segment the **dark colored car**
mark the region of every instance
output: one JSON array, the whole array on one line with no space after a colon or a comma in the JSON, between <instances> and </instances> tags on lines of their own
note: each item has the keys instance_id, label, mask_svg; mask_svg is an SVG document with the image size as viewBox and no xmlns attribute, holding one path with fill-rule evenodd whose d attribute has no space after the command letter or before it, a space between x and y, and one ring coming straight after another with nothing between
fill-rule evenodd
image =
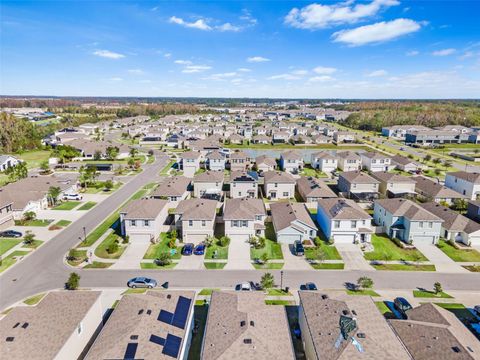
<instances>
[{"instance_id":1,"label":"dark colored car","mask_svg":"<svg viewBox=\"0 0 480 360\"><path fill-rule=\"evenodd\" d=\"M156 280L144 277L136 277L131 279L127 282L127 286L131 288L153 288L157 286L157 284Z\"/></svg>"},{"instance_id":2,"label":"dark colored car","mask_svg":"<svg viewBox=\"0 0 480 360\"><path fill-rule=\"evenodd\" d=\"M303 245L300 240L299 242L298 240L294 242L293 247L293 253L297 256L303 256L304 254L304 249Z\"/></svg>"},{"instance_id":3,"label":"dark colored car","mask_svg":"<svg viewBox=\"0 0 480 360\"><path fill-rule=\"evenodd\" d=\"M316 284L311 282L307 282L306 284L300 286L300 290L308 290L313 291L317 290L317 288Z\"/></svg>"},{"instance_id":4,"label":"dark colored car","mask_svg":"<svg viewBox=\"0 0 480 360\"><path fill-rule=\"evenodd\" d=\"M205 254L205 250L206 246L203 244L198 244L200 245L195 246L194 251L194 255L203 255Z\"/></svg>"},{"instance_id":5,"label":"dark colored car","mask_svg":"<svg viewBox=\"0 0 480 360\"><path fill-rule=\"evenodd\" d=\"M20 232L12 230L5 230L7 231L0 232L0 237L17 238L19 238L23 236L24 235Z\"/></svg>"},{"instance_id":6,"label":"dark colored car","mask_svg":"<svg viewBox=\"0 0 480 360\"><path fill-rule=\"evenodd\" d=\"M182 249L182 255L184 255L189 256L193 254L194 246L192 243L188 243L184 245Z\"/></svg>"},{"instance_id":7,"label":"dark colored car","mask_svg":"<svg viewBox=\"0 0 480 360\"><path fill-rule=\"evenodd\" d=\"M402 315L406 317L406 311L411 309L413 308L411 305L405 298L401 297L398 297L394 299L394 306Z\"/></svg>"}]
</instances>

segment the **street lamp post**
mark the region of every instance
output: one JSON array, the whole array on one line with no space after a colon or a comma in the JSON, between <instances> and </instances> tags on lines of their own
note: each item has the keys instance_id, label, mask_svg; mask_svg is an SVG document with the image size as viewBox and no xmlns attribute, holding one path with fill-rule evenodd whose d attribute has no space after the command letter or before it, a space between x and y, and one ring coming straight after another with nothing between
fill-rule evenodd
<instances>
[{"instance_id":1,"label":"street lamp post","mask_svg":"<svg viewBox=\"0 0 480 360\"><path fill-rule=\"evenodd\" d=\"M86 241L86 227L83 227L84 239L85 243Z\"/></svg>"},{"instance_id":2,"label":"street lamp post","mask_svg":"<svg viewBox=\"0 0 480 360\"><path fill-rule=\"evenodd\" d=\"M283 269L282 271L280 271L281 279L281 283L280 286L282 291L283 289L283 272L284 274Z\"/></svg>"}]
</instances>

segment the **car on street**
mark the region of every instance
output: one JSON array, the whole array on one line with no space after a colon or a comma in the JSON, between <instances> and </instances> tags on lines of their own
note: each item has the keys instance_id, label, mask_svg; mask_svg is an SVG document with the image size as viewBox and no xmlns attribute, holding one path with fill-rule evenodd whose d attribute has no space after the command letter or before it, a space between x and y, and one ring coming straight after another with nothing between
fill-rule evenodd
<instances>
[{"instance_id":1,"label":"car on street","mask_svg":"<svg viewBox=\"0 0 480 360\"><path fill-rule=\"evenodd\" d=\"M294 255L299 256L303 256L304 254L304 247L300 240L296 240L293 245L293 251Z\"/></svg>"},{"instance_id":2,"label":"car on street","mask_svg":"<svg viewBox=\"0 0 480 360\"><path fill-rule=\"evenodd\" d=\"M318 290L316 284L312 282L307 282L306 284L302 284L300 287L300 290L305 290L314 291Z\"/></svg>"},{"instance_id":3,"label":"car on street","mask_svg":"<svg viewBox=\"0 0 480 360\"><path fill-rule=\"evenodd\" d=\"M183 256L184 255L189 256L193 254L194 246L194 244L190 243L188 243L184 245L181 252Z\"/></svg>"},{"instance_id":4,"label":"car on street","mask_svg":"<svg viewBox=\"0 0 480 360\"><path fill-rule=\"evenodd\" d=\"M251 291L253 290L250 282L242 282L242 283L237 285L235 289L237 291Z\"/></svg>"},{"instance_id":5,"label":"car on street","mask_svg":"<svg viewBox=\"0 0 480 360\"><path fill-rule=\"evenodd\" d=\"M153 279L144 277L136 277L131 279L127 282L127 286L130 288L149 288L151 289L157 286L157 281Z\"/></svg>"},{"instance_id":6,"label":"car on street","mask_svg":"<svg viewBox=\"0 0 480 360\"><path fill-rule=\"evenodd\" d=\"M19 238L23 236L23 235L21 232L13 230L8 230L0 232L0 237L11 238Z\"/></svg>"},{"instance_id":7,"label":"car on street","mask_svg":"<svg viewBox=\"0 0 480 360\"><path fill-rule=\"evenodd\" d=\"M474 310L477 314L478 315L480 316L480 305L476 305L475 307L474 305Z\"/></svg>"},{"instance_id":8,"label":"car on street","mask_svg":"<svg viewBox=\"0 0 480 360\"><path fill-rule=\"evenodd\" d=\"M72 194L64 194L63 199L64 200L82 200L83 197L79 194L75 193L70 193Z\"/></svg>"},{"instance_id":9,"label":"car on street","mask_svg":"<svg viewBox=\"0 0 480 360\"><path fill-rule=\"evenodd\" d=\"M197 244L199 245L195 246L194 251L194 255L204 255L205 253L205 248L206 248L205 244L201 243L203 244Z\"/></svg>"}]
</instances>

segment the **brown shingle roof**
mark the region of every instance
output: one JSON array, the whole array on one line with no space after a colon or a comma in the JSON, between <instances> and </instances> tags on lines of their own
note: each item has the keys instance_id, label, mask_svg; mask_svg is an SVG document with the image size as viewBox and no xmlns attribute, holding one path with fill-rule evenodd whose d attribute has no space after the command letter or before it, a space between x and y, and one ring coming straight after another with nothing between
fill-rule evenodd
<instances>
[{"instance_id":1,"label":"brown shingle roof","mask_svg":"<svg viewBox=\"0 0 480 360\"><path fill-rule=\"evenodd\" d=\"M327 184L321 180L313 177L300 177L297 181L297 186L299 193L306 197L323 198L336 198L337 196L334 191L330 189Z\"/></svg>"},{"instance_id":2,"label":"brown shingle roof","mask_svg":"<svg viewBox=\"0 0 480 360\"><path fill-rule=\"evenodd\" d=\"M162 196L180 196L184 194L193 179L182 176L175 176L168 178L155 189L152 195L157 197Z\"/></svg>"},{"instance_id":3,"label":"brown shingle roof","mask_svg":"<svg viewBox=\"0 0 480 360\"><path fill-rule=\"evenodd\" d=\"M465 231L467 234L475 232L480 230L480 224L473 221L455 211L445 207L435 202L428 203L420 204L423 208L439 217L444 220L442 227L450 231Z\"/></svg>"},{"instance_id":4,"label":"brown shingle roof","mask_svg":"<svg viewBox=\"0 0 480 360\"><path fill-rule=\"evenodd\" d=\"M373 172L371 176L376 179L382 182L397 183L404 183L415 184L415 182L412 178L404 176L399 174L387 172Z\"/></svg>"},{"instance_id":5,"label":"brown shingle roof","mask_svg":"<svg viewBox=\"0 0 480 360\"><path fill-rule=\"evenodd\" d=\"M182 220L210 220L215 219L216 213L217 200L201 199L195 198L193 199L182 200L177 207L175 211L176 214L182 214Z\"/></svg>"},{"instance_id":6,"label":"brown shingle roof","mask_svg":"<svg viewBox=\"0 0 480 360\"><path fill-rule=\"evenodd\" d=\"M415 188L417 192L420 192L428 196L435 198L450 198L454 199L461 198L465 198L465 196L438 183L426 178L422 176L411 177L415 180L416 184Z\"/></svg>"},{"instance_id":7,"label":"brown shingle roof","mask_svg":"<svg viewBox=\"0 0 480 360\"><path fill-rule=\"evenodd\" d=\"M224 180L224 173L222 170L214 171L208 170L204 172L196 175L195 176L193 180L194 184L197 183L201 183L205 182L209 183L214 182L223 182Z\"/></svg>"},{"instance_id":8,"label":"brown shingle roof","mask_svg":"<svg viewBox=\"0 0 480 360\"><path fill-rule=\"evenodd\" d=\"M348 183L353 184L377 184L380 182L366 173L361 171L349 171L347 172L341 172L340 177L345 179Z\"/></svg>"},{"instance_id":9,"label":"brown shingle roof","mask_svg":"<svg viewBox=\"0 0 480 360\"><path fill-rule=\"evenodd\" d=\"M476 172L456 171L458 172L451 172L447 173L447 174L466 181L472 183L476 184L480 184L480 173Z\"/></svg>"},{"instance_id":10,"label":"brown shingle roof","mask_svg":"<svg viewBox=\"0 0 480 360\"><path fill-rule=\"evenodd\" d=\"M224 214L223 218L226 220L254 220L256 215L266 215L265 204L264 206L263 200L254 198L236 198L234 199L227 199L225 203Z\"/></svg>"},{"instance_id":11,"label":"brown shingle roof","mask_svg":"<svg viewBox=\"0 0 480 360\"><path fill-rule=\"evenodd\" d=\"M428 211L419 205L407 199L397 198L393 198L391 199L384 199L378 200L374 203L377 204L395 216L403 216L411 220L439 221L444 221L434 214Z\"/></svg>"},{"instance_id":12,"label":"brown shingle roof","mask_svg":"<svg viewBox=\"0 0 480 360\"><path fill-rule=\"evenodd\" d=\"M167 205L168 201L159 199L137 199L139 200L134 200L128 203L120 212L125 214L125 219L155 219L159 214Z\"/></svg>"},{"instance_id":13,"label":"brown shingle roof","mask_svg":"<svg viewBox=\"0 0 480 360\"><path fill-rule=\"evenodd\" d=\"M299 221L303 223L312 228L316 229L315 223L313 221L304 203L300 203L280 202L270 204L271 215L274 226L277 231L281 230L291 225L295 221Z\"/></svg>"},{"instance_id":14,"label":"brown shingle roof","mask_svg":"<svg viewBox=\"0 0 480 360\"><path fill-rule=\"evenodd\" d=\"M295 184L295 178L290 174L285 172L277 171L267 171L265 172L264 173L264 182L265 184L272 183L284 183Z\"/></svg>"},{"instance_id":15,"label":"brown shingle roof","mask_svg":"<svg viewBox=\"0 0 480 360\"><path fill-rule=\"evenodd\" d=\"M329 199L322 199L318 200L318 204L331 219L341 219L345 220L356 219L371 219L370 215L363 210L359 205L352 200L346 199L334 198Z\"/></svg>"}]
</instances>

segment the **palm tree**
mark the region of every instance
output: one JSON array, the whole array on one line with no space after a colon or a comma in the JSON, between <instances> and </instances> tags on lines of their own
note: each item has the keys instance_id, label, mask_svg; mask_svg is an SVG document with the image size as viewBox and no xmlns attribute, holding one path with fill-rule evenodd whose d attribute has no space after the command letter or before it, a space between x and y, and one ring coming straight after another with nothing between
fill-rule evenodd
<instances>
[{"instance_id":1,"label":"palm tree","mask_svg":"<svg viewBox=\"0 0 480 360\"><path fill-rule=\"evenodd\" d=\"M51 186L48 190L47 197L48 195L48 200L51 206L55 205L61 192L61 191L60 187Z\"/></svg>"}]
</instances>

